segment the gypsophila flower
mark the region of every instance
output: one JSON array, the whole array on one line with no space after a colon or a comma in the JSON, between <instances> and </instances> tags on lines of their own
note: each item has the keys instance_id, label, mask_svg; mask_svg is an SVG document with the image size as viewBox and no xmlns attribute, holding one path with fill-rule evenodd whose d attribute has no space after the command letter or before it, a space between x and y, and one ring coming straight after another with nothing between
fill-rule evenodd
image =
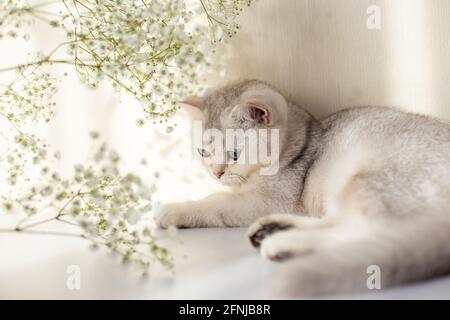
<instances>
[{"instance_id":1,"label":"gypsophila flower","mask_svg":"<svg viewBox=\"0 0 450 320\"><path fill-rule=\"evenodd\" d=\"M69 224L81 231L79 236L90 241L92 250L104 246L120 256L123 262L137 264L146 270L155 262L171 268L172 262L168 250L160 246L146 219L153 207L151 201L157 186L132 173L123 172L120 155L101 142L97 133L91 131L90 136L97 147L91 158L82 165L75 165L71 177L66 177L52 169L61 158L61 153L51 150L44 140L25 130L26 125L50 121L54 113L53 98L57 90L57 77L49 72L48 66L59 64L72 66L79 79L90 88L98 88L100 81L109 81L120 94L132 95L141 105L143 114L135 123L142 127L147 121L167 123L167 134L177 125L170 121L178 109L178 102L187 96L201 91L200 79L210 68L215 44L233 36L239 29L237 18L244 6L251 4L252 0L91 0L30 2L23 0L0 0L0 38L22 38L27 40L31 37L22 31L24 27L37 23L44 23L56 30L64 31L67 39L48 53L36 53L33 59L17 66L2 68L0 72L16 71L16 76L12 82L0 86L0 119L10 125L0 127L13 130L15 134L12 141L7 141L8 150L0 155L0 181L7 181L8 190L0 190L0 211L20 212L26 217L13 229L19 233L37 225L53 222ZM29 219L49 210L54 213L53 218L27 224ZM154 180L158 179L159 173L155 171Z\"/></svg>"},{"instance_id":2,"label":"gypsophila flower","mask_svg":"<svg viewBox=\"0 0 450 320\"><path fill-rule=\"evenodd\" d=\"M27 40L30 36L22 32L23 26L32 24L32 20L30 15L31 9L27 2L23 0L0 0L0 39L7 37L14 38L22 37Z\"/></svg>"},{"instance_id":3,"label":"gypsophila flower","mask_svg":"<svg viewBox=\"0 0 450 320\"><path fill-rule=\"evenodd\" d=\"M48 122L52 117L55 104L52 99L56 92L56 80L48 73L42 72L39 68L23 67L17 70L19 73L16 79L5 88L0 90L0 114L16 126L19 127L27 123L42 121Z\"/></svg>"},{"instance_id":4,"label":"gypsophila flower","mask_svg":"<svg viewBox=\"0 0 450 320\"><path fill-rule=\"evenodd\" d=\"M109 157L103 157L99 160L89 161L89 165L74 165L72 177L62 179L58 172L51 172L49 164L50 160L42 152L42 142L33 136L17 136L17 143L25 149L32 148L31 152L12 152L11 165L15 180L22 179L27 165L40 168L40 176L36 179L28 182L28 187L24 189L23 184L15 188L17 181L10 181L10 189L8 194L0 194L3 208L8 211L19 209L29 217L37 215L38 211L51 208L55 212L54 218L49 221L57 221L70 224L82 231L80 237L90 240L95 247L103 246L121 256L124 262L136 264L146 270L152 265L161 264L168 268L172 268L172 259L167 250L159 245L157 239L146 226L150 224L149 213L152 209L151 194L155 191L156 185L147 183L140 177L132 173L127 173L122 171L120 158L116 152L107 148L106 144L100 142L98 133L90 133L93 140L98 145L94 154L103 153L108 153ZM31 154L41 158L38 162L31 163L23 160ZM16 231L20 232L28 229L25 219L16 227ZM48 223L49 219L43 219L41 224Z\"/></svg>"},{"instance_id":5,"label":"gypsophila flower","mask_svg":"<svg viewBox=\"0 0 450 320\"><path fill-rule=\"evenodd\" d=\"M93 88L98 87L100 81L107 79L120 92L133 95L141 105L146 119L168 121L178 109L178 101L202 88L199 84L199 75L204 74L210 66L214 43L221 41L234 35L239 28L236 19L244 7L252 2L251 0L134 0L130 1L108 0L101 1L87 0L69 1L61 1L62 6L56 15L52 14L48 22L52 27L65 29L68 40L65 44L69 55L66 59L51 59L51 55L42 57L36 61L42 64L65 63L74 65L78 76L84 83ZM0 0L5 3L7 19L0 20L0 25L14 25L15 18L27 16L34 18L43 16L47 11L42 10L43 4L32 6L20 1Z\"/></svg>"}]
</instances>

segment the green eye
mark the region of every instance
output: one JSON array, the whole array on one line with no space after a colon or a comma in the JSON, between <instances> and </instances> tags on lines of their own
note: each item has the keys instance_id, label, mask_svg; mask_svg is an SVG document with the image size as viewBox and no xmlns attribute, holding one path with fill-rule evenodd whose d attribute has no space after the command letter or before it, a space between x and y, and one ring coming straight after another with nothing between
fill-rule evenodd
<instances>
[{"instance_id":1,"label":"green eye","mask_svg":"<svg viewBox=\"0 0 450 320\"><path fill-rule=\"evenodd\" d=\"M227 158L231 160L237 161L239 157L240 153L239 151L235 149L236 150L231 151L227 151Z\"/></svg>"},{"instance_id":2,"label":"green eye","mask_svg":"<svg viewBox=\"0 0 450 320\"><path fill-rule=\"evenodd\" d=\"M202 148L197 148L198 153L203 157L206 158L210 157L211 153L206 150Z\"/></svg>"}]
</instances>

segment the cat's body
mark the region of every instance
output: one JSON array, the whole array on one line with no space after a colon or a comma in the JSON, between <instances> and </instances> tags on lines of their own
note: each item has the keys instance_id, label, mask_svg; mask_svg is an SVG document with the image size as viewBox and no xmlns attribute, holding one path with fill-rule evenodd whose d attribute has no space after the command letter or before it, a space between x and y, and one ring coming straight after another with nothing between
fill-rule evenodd
<instances>
[{"instance_id":1,"label":"cat's body","mask_svg":"<svg viewBox=\"0 0 450 320\"><path fill-rule=\"evenodd\" d=\"M194 104L202 110L205 128L275 128L280 130L280 161L278 174L265 176L258 173L258 166L208 165L211 171L225 182L227 174L241 177L237 183L231 180L232 192L213 195L201 201L166 205L157 219L160 226L197 227L249 226L248 235L253 245L260 248L262 255L272 260L286 260L286 273L281 277L292 293L310 295L366 288L367 269L374 265L380 268L383 287L443 274L450 271L450 178L450 126L443 122L389 108L363 107L344 110L319 121L298 107L284 99L275 89L260 81L244 81L214 91Z\"/></svg>"}]
</instances>

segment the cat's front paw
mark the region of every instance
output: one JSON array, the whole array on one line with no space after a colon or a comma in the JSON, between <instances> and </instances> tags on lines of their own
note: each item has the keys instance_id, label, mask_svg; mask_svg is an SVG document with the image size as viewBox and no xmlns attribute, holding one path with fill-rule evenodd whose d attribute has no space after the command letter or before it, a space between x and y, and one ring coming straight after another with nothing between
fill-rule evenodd
<instances>
[{"instance_id":1,"label":"cat's front paw","mask_svg":"<svg viewBox=\"0 0 450 320\"><path fill-rule=\"evenodd\" d=\"M267 237L277 232L296 227L291 215L285 214L273 214L268 216L260 218L255 222L248 228L247 235L252 245L257 248L261 245L262 241Z\"/></svg>"},{"instance_id":2,"label":"cat's front paw","mask_svg":"<svg viewBox=\"0 0 450 320\"><path fill-rule=\"evenodd\" d=\"M189 203L168 203L170 204L163 205L160 210L158 214L155 218L155 222L157 226L163 229L166 229L170 227L183 228L187 228L191 227L190 222L190 208Z\"/></svg>"},{"instance_id":3,"label":"cat's front paw","mask_svg":"<svg viewBox=\"0 0 450 320\"><path fill-rule=\"evenodd\" d=\"M302 234L298 231L285 231L276 234L264 240L261 245L260 251L262 256L272 261L279 262L290 259L296 257L311 254L315 251L313 246L307 241L302 241Z\"/></svg>"}]
</instances>

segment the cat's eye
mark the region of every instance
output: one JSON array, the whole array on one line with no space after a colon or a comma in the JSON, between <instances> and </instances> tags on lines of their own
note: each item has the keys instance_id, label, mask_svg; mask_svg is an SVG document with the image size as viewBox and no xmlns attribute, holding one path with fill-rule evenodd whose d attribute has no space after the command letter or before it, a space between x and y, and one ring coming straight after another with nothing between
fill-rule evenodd
<instances>
[{"instance_id":1,"label":"cat's eye","mask_svg":"<svg viewBox=\"0 0 450 320\"><path fill-rule=\"evenodd\" d=\"M210 157L211 153L206 150L202 148L197 148L197 150L201 157L202 156L203 158L207 158Z\"/></svg>"},{"instance_id":2,"label":"cat's eye","mask_svg":"<svg viewBox=\"0 0 450 320\"><path fill-rule=\"evenodd\" d=\"M235 149L236 150L228 151L227 152L227 157L230 161L231 160L237 161L239 157L240 153L239 151Z\"/></svg>"}]
</instances>

